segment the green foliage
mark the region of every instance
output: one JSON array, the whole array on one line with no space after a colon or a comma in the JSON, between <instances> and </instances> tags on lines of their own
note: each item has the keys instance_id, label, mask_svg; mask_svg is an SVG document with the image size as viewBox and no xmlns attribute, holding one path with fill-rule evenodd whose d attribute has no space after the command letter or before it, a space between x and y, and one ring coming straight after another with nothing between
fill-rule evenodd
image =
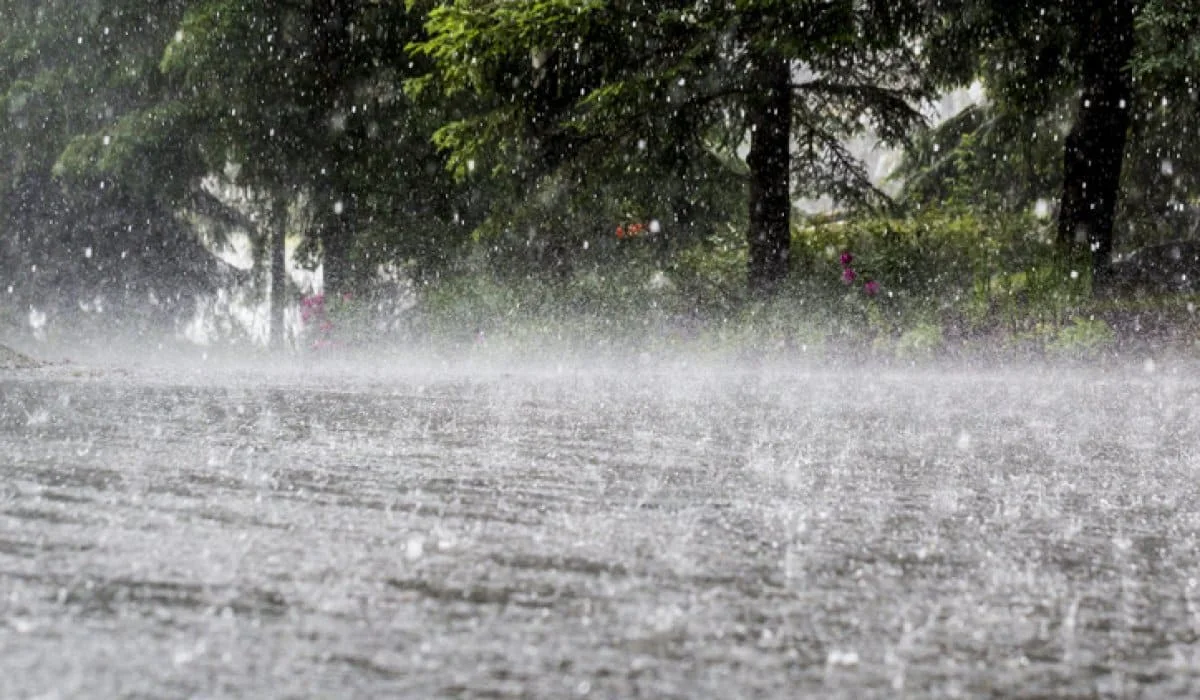
<instances>
[{"instance_id":1,"label":"green foliage","mask_svg":"<svg viewBox=\"0 0 1200 700\"><path fill-rule=\"evenodd\" d=\"M328 282L364 289L382 267L422 289L422 322L485 328L512 321L549 332L554 325L635 333L702 325L715 343L755 338L762 347L845 349L915 358L1000 332L1045 348L1104 344L1102 329L1079 321L1091 313L1089 264L1055 254L1048 226L1029 211L1056 200L1062 189L1062 148L1088 54L1087 19L1097 3L978 0L946 2L802 1L622 3L591 0L314 1L206 0L0 1L0 266L16 288L8 307L109 308L119 299L188 311L200 292L229 281L198 235L243 230L265 251L267 205L287 204L305 265L323 264ZM1125 247L1189 233L1198 201L1196 3L1139 2L1133 135L1125 169L1123 240ZM793 227L791 277L774 300L753 299L746 290L750 193L764 188L746 157L754 111L762 106L761 66L791 66L791 151L770 155L790 158L791 196L831 196L845 211ZM867 134L904 147L902 207L892 208L845 144ZM918 105L944 87L982 82L988 99L924 133ZM844 283L840 252L853 252L856 281ZM246 198L233 206L213 192L228 185ZM634 238L613 235L635 223L642 228Z\"/></svg>"},{"instance_id":2,"label":"green foliage","mask_svg":"<svg viewBox=\"0 0 1200 700\"><path fill-rule=\"evenodd\" d=\"M1028 216L980 216L963 209L947 211L928 209L907 218L817 219L797 229L794 246L797 267L808 277L840 284L841 267L838 258L842 251L851 251L859 281L873 279L880 284L880 295L900 317L944 308L958 310L968 323L983 322L1006 304L1061 305L1066 299L1053 301L1043 298L1045 275L1056 275L1055 290L1067 290L1074 281L1078 289L1066 294L1082 294L1081 276L1054 262L1054 250L1046 227Z\"/></svg>"},{"instance_id":3,"label":"green foliage","mask_svg":"<svg viewBox=\"0 0 1200 700\"><path fill-rule=\"evenodd\" d=\"M844 141L870 127L886 143L900 142L921 118L912 103L928 95L910 41L917 21L886 3L770 2L731 5L676 2L651 4L522 0L504 3L458 0L441 4L428 14L428 39L411 45L415 55L432 60L434 72L407 83L414 94L471 95L477 107L439 129L434 140L450 152L451 167L460 178L476 173L513 178L518 207L494 210L490 230L504 229L517 219L517 229L577 230L557 220L564 209L601 219L612 214L595 205L597 190L609 189L603 201L630 215L658 218L664 225L664 252L705 238L745 215L745 165L738 154L749 134L748 112L762 96L755 66L767 56L805 66L807 76L793 85L793 169L796 194L829 195L846 202L878 202L883 199ZM577 250L569 239L556 247Z\"/></svg>"},{"instance_id":4,"label":"green foliage","mask_svg":"<svg viewBox=\"0 0 1200 700\"><path fill-rule=\"evenodd\" d=\"M982 352L993 350L997 336L1050 353L1090 342L1078 320L1089 292L1086 273L1071 276L1069 266L1058 260L1042 226L1023 216L980 218L968 213L928 211L911 218L853 218L815 221L795 228L795 275L777 297L767 300L749 297L741 283L746 251L735 231L707 238L662 259L638 241L624 241L560 276L495 276L484 273L488 265L448 279L422 293L421 307L427 332L466 339L475 330L511 340L545 338L565 342L629 343L637 347L660 348L679 343L720 352L802 353L812 357L880 355L918 361L973 347ZM854 256L855 283L844 283L840 255L848 250ZM876 294L869 294L864 284L871 279L880 285Z\"/></svg>"},{"instance_id":5,"label":"green foliage","mask_svg":"<svg viewBox=\"0 0 1200 700\"><path fill-rule=\"evenodd\" d=\"M944 334L941 326L933 323L924 322L901 332L895 343L894 352L898 358L909 360L926 360L933 359L944 346Z\"/></svg>"},{"instance_id":6,"label":"green foliage","mask_svg":"<svg viewBox=\"0 0 1200 700\"><path fill-rule=\"evenodd\" d=\"M1070 323L1051 331L1047 349L1055 355L1071 357L1079 357L1093 359L1114 347L1116 338L1113 330L1103 319L1087 318L1077 318Z\"/></svg>"},{"instance_id":7,"label":"green foliage","mask_svg":"<svg viewBox=\"0 0 1200 700\"><path fill-rule=\"evenodd\" d=\"M896 177L904 183L904 199L909 205L962 204L984 210L1026 211L1039 202L1047 212L1062 194L1064 138L1079 109L1076 103L1089 42L1097 34L1088 17L1101 3L1078 0L1068 2L963 0L941 4L947 21L935 26L927 38L934 73L947 88L981 81L988 99L937 126L908 149ZM1199 3L1153 1L1136 3L1136 46L1131 63L1133 97L1128 107L1133 121L1125 151L1115 242L1119 250L1194 236L1196 200L1200 195L1200 157L1195 126L1200 42L1196 40Z\"/></svg>"},{"instance_id":8,"label":"green foliage","mask_svg":"<svg viewBox=\"0 0 1200 700\"><path fill-rule=\"evenodd\" d=\"M170 93L156 70L160 52L183 12L183 3L134 0L55 2L5 2L0 7L5 26L0 35L0 263L12 302L46 312L52 318L106 314L105 325L168 324L192 308L196 297L221 281L221 268L198 244L194 235L177 221L173 197L188 171L180 155L167 140L141 139L130 155L137 168L115 168L117 147L92 137L110 129L141 137L148 124L138 123L136 115L157 108Z\"/></svg>"}]
</instances>

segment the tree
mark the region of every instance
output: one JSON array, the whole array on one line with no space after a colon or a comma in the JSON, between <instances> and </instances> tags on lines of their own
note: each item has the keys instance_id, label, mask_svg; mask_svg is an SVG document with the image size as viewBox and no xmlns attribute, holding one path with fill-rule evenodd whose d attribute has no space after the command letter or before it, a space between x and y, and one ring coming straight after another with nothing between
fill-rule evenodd
<instances>
[{"instance_id":1,"label":"tree","mask_svg":"<svg viewBox=\"0 0 1200 700\"><path fill-rule=\"evenodd\" d=\"M1134 25L1137 6L1132 0L1080 0L1072 5L1071 24L1077 30L1077 39L1073 48L1078 55L1079 71L1079 98L1074 122L1064 144L1063 169L1063 187L1058 217L1058 237L1064 247L1084 243L1092 254L1093 288L1104 289L1108 283L1113 242L1113 226L1130 123L1133 89L1129 65L1134 50Z\"/></svg>"},{"instance_id":2,"label":"tree","mask_svg":"<svg viewBox=\"0 0 1200 700\"><path fill-rule=\"evenodd\" d=\"M457 0L436 6L429 14L429 40L414 44L414 53L432 59L435 75L412 85L419 90L436 84L450 95L471 92L483 103L480 110L440 129L436 137L460 172L482 163L533 182L568 174L579 164L610 172L656 160L683 164L667 153L733 153L744 152L749 286L756 292L771 293L787 275L789 266L791 198L798 194L829 195L842 202L865 203L884 199L846 148L845 138L872 129L884 142L899 142L921 118L911 103L926 96L913 36L923 16L918 12L896 11L893 3L836 1L720 3L655 3L554 0ZM658 140L665 131L676 135Z\"/></svg>"},{"instance_id":3,"label":"tree","mask_svg":"<svg viewBox=\"0 0 1200 700\"><path fill-rule=\"evenodd\" d=\"M940 5L945 21L927 39L937 78L944 89L983 79L990 102L946 123L909 163L910 192L917 193L947 176L976 181L977 190L999 192L1010 206L1022 207L1058 188L1057 240L1064 253L1087 252L1092 258L1094 290L1102 291L1106 284L1114 241L1114 223L1132 137L1134 158L1141 158L1138 142L1150 135L1145 128L1152 96L1135 82L1132 67L1147 44L1138 38L1138 18L1147 3L1130 0L1095 0L999 2L995 0L961 0ZM938 155L929 150L931 143L948 146ZM1062 123L1070 124L1064 138L1059 131ZM1024 184L1016 189L1001 180ZM1010 167L997 170L998 161Z\"/></svg>"},{"instance_id":4,"label":"tree","mask_svg":"<svg viewBox=\"0 0 1200 700\"><path fill-rule=\"evenodd\" d=\"M12 289L7 298L26 308L31 306L53 317L79 314L80 308L105 313L105 324L131 319L142 328L169 323L192 311L192 301L213 288L223 276L222 268L176 215L174 196L184 185L176 177L181 160L191 156L165 139L144 150L136 178L124 178L98 171L75 178L84 151L75 150L82 136L131 125L130 115L148 114L167 89L157 72L158 57L183 11L183 3L128 0L69 2L34 2L9 0L0 4L6 26L0 45L0 163L0 264ZM87 159L98 160L119 147L98 138ZM152 119L173 119L169 112L157 112Z\"/></svg>"},{"instance_id":5,"label":"tree","mask_svg":"<svg viewBox=\"0 0 1200 700\"><path fill-rule=\"evenodd\" d=\"M468 219L470 192L454 185L430 140L439 109L416 105L399 91L399 83L419 68L404 52L405 44L420 37L421 22L401 4L351 0L311 0L296 3L232 0L208 0L192 4L182 22L178 39L167 49L162 64L168 74L180 80L189 112L206 115L211 127L205 132L213 157L239 164L239 181L260 191L278 193L305 204L310 225L308 250L322 263L326 293L353 292L377 263L399 258L417 274L444 263L445 254L465 235L453 218ZM219 172L223 163L215 161L209 166Z\"/></svg>"},{"instance_id":6,"label":"tree","mask_svg":"<svg viewBox=\"0 0 1200 700\"><path fill-rule=\"evenodd\" d=\"M1133 224L1135 211L1146 215L1136 219L1140 229L1127 232L1142 239L1196 237L1200 232L1200 130L1196 127L1200 109L1200 4L1195 0L1147 0L1137 18L1137 43L1131 64L1136 96L1131 148L1133 159L1128 168L1130 176L1123 194L1127 209L1126 223Z\"/></svg>"}]
</instances>

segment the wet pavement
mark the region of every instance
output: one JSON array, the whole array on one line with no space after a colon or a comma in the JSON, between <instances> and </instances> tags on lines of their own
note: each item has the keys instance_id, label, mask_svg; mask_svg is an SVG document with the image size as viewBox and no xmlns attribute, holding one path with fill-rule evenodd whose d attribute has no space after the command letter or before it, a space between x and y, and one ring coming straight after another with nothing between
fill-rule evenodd
<instances>
[{"instance_id":1,"label":"wet pavement","mask_svg":"<svg viewBox=\"0 0 1200 700\"><path fill-rule=\"evenodd\" d=\"M356 368L87 370L64 367L0 371L0 697L718 697L1193 696L1200 691L1200 490L1200 375L1187 369L928 371L733 368L676 363L670 367L513 369L486 367L382 372Z\"/></svg>"}]
</instances>

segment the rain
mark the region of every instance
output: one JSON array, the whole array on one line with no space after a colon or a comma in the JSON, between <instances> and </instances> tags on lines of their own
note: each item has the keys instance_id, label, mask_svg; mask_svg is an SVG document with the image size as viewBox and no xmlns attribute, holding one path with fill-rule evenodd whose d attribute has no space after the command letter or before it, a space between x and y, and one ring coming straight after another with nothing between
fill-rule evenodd
<instances>
[{"instance_id":1,"label":"rain","mask_svg":"<svg viewBox=\"0 0 1200 700\"><path fill-rule=\"evenodd\" d=\"M959 0L801 3L477 2L0 0L0 585L0 698L211 697L1194 697L1200 690L1200 318L1200 210L1195 3Z\"/></svg>"}]
</instances>

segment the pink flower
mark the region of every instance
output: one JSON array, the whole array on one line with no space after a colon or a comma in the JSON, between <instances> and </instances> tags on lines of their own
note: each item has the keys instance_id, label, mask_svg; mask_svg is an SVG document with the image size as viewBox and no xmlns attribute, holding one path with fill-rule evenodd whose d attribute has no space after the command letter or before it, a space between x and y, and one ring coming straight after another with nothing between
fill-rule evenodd
<instances>
[{"instance_id":1,"label":"pink flower","mask_svg":"<svg viewBox=\"0 0 1200 700\"><path fill-rule=\"evenodd\" d=\"M864 293L869 297L873 297L878 294L880 287L879 283L873 280L869 280L863 285Z\"/></svg>"},{"instance_id":2,"label":"pink flower","mask_svg":"<svg viewBox=\"0 0 1200 700\"><path fill-rule=\"evenodd\" d=\"M843 270L842 277L842 281L846 284L850 284L854 282L857 276L856 272L851 268L847 267Z\"/></svg>"},{"instance_id":3,"label":"pink flower","mask_svg":"<svg viewBox=\"0 0 1200 700\"><path fill-rule=\"evenodd\" d=\"M847 267L853 262L854 256L848 251L843 251L840 256L840 262L843 267Z\"/></svg>"},{"instance_id":4,"label":"pink flower","mask_svg":"<svg viewBox=\"0 0 1200 700\"><path fill-rule=\"evenodd\" d=\"M302 298L300 305L301 318L303 322L307 323L315 319L324 317L325 313L324 300L324 295L317 294Z\"/></svg>"}]
</instances>

